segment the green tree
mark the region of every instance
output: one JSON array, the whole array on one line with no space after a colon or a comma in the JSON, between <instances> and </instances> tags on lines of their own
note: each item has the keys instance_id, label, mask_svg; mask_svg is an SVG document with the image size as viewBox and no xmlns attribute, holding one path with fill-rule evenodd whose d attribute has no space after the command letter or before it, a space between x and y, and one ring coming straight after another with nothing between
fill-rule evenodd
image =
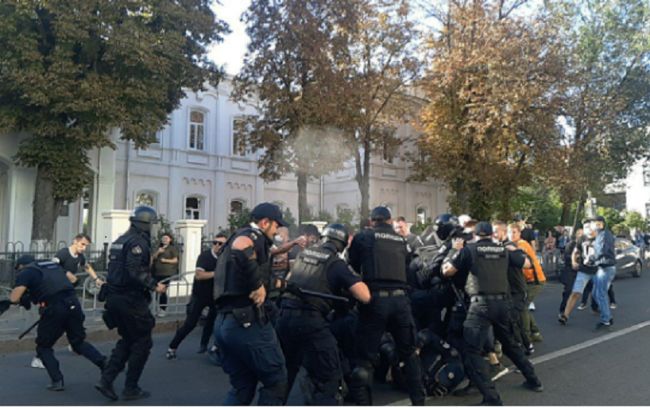
<instances>
[{"instance_id":1,"label":"green tree","mask_svg":"<svg viewBox=\"0 0 650 410\"><path fill-rule=\"evenodd\" d=\"M648 225L646 220L641 214L637 212L632 211L630 212L626 212L624 219L624 224L630 229L634 229L642 231L646 230Z\"/></svg>"},{"instance_id":2,"label":"green tree","mask_svg":"<svg viewBox=\"0 0 650 410\"><path fill-rule=\"evenodd\" d=\"M299 221L308 220L307 185L310 178L327 174L340 168L349 154L338 132L330 126L338 111L337 88L342 86L336 67L354 19L354 8L347 7L350 1L301 0L273 1L253 1L241 19L246 23L250 41L242 70L235 80L234 99L257 106L260 117L249 117L240 142L251 148L264 150L259 162L262 177L266 180L274 180L292 172L297 177Z\"/></svg>"},{"instance_id":3,"label":"green tree","mask_svg":"<svg viewBox=\"0 0 650 410\"><path fill-rule=\"evenodd\" d=\"M139 149L152 142L154 134L164 125L170 112L177 106L186 88L200 89L206 81L217 81L221 73L207 58L207 46L229 30L225 22L215 19L208 0L161 1L139 0L89 1L85 0L5 0L0 3L0 131L23 134L15 160L22 165L37 168L36 189L33 206L32 240L50 240L62 201L77 199L92 175L87 154L91 148L114 147L108 131L119 127L122 139L132 140Z\"/></svg>"},{"instance_id":4,"label":"green tree","mask_svg":"<svg viewBox=\"0 0 650 410\"><path fill-rule=\"evenodd\" d=\"M546 158L543 170L549 184L558 187L563 204L562 220L566 223L570 218L571 204L584 202L588 191L598 193L609 183L626 175L629 169L638 159L649 156L650 140L648 132L650 123L650 22L650 3L644 0L567 0L547 3L556 21L557 33L563 44L566 57L565 75L566 87L561 92L562 105L558 113L561 124L562 138Z\"/></svg>"},{"instance_id":5,"label":"green tree","mask_svg":"<svg viewBox=\"0 0 650 410\"><path fill-rule=\"evenodd\" d=\"M228 229L229 233L233 233L238 229L247 225L251 220L251 210L247 208L243 208L242 212L232 213L228 215Z\"/></svg>"}]
</instances>

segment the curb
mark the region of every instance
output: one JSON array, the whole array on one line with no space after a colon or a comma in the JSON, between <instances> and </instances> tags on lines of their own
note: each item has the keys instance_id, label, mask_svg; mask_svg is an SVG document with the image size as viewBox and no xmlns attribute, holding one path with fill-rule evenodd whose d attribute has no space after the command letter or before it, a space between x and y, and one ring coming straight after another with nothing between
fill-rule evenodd
<instances>
[{"instance_id":1,"label":"curb","mask_svg":"<svg viewBox=\"0 0 650 410\"><path fill-rule=\"evenodd\" d=\"M12 353L30 351L34 351L35 347L35 338L36 330L33 330L30 334L20 340L17 339L17 334L14 339L0 340L0 354ZM119 336L116 329L110 330L103 326L86 328L86 341L93 343L112 341L117 340ZM177 318L173 317L163 320L157 319L156 324L153 330L153 334L166 333L174 331L180 327L185 318L185 316ZM60 348L68 346L67 338L63 336L57 342L53 348Z\"/></svg>"}]
</instances>

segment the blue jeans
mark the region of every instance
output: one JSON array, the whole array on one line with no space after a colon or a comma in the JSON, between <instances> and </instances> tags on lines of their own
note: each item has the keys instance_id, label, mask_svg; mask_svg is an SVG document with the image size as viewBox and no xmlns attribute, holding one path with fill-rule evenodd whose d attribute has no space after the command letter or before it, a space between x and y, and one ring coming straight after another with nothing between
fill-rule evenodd
<instances>
[{"instance_id":1,"label":"blue jeans","mask_svg":"<svg viewBox=\"0 0 650 410\"><path fill-rule=\"evenodd\" d=\"M609 267L599 267L597 273L594 278L594 287L592 297L595 299L599 306L600 312L600 322L606 323L610 321L612 317L609 305L610 305L608 290L612 283L616 274L616 266L611 266Z\"/></svg>"}]
</instances>

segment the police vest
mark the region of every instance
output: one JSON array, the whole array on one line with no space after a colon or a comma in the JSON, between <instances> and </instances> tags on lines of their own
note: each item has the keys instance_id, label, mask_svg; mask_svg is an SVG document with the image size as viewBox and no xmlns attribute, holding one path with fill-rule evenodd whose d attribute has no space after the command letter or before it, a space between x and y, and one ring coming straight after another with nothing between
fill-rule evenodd
<instances>
[{"instance_id":1,"label":"police vest","mask_svg":"<svg viewBox=\"0 0 650 410\"><path fill-rule=\"evenodd\" d=\"M291 270L290 283L302 289L313 291L325 294L332 294L327 277L327 273L329 268L332 263L339 259L336 249L331 245L326 244L311 247L306 249L299 254ZM326 315L332 308L332 304L323 298L313 297L302 297L303 302L312 306ZM293 295L288 295L291 299Z\"/></svg>"},{"instance_id":2,"label":"police vest","mask_svg":"<svg viewBox=\"0 0 650 410\"><path fill-rule=\"evenodd\" d=\"M373 268L372 272L363 272L364 281L370 282L379 280L386 281L397 281L406 283L407 279L406 272L406 260L408 252L406 243L404 238L399 235L391 228L378 227L373 229L370 234L373 235L373 244L372 248Z\"/></svg>"},{"instance_id":3,"label":"police vest","mask_svg":"<svg viewBox=\"0 0 650 410\"><path fill-rule=\"evenodd\" d=\"M42 275L42 279L34 289L30 289L30 293L32 296L32 301L36 303L45 302L50 300L55 295L62 292L74 292L74 287L67 277L65 271L57 263L50 261L46 261L42 262L34 262L27 267L40 271Z\"/></svg>"},{"instance_id":4,"label":"police vest","mask_svg":"<svg viewBox=\"0 0 650 410\"><path fill-rule=\"evenodd\" d=\"M213 294L214 299L218 304L227 299L239 298L243 300L248 299L248 295L256 289L251 289L249 278L244 275L239 269L233 258L231 246L235 239L240 236L248 236L253 242L253 247L255 251L258 265L258 269L266 278L270 273L270 267L268 263L268 255L269 247L265 235L259 230L252 227L246 227L240 229L230 236L219 252L215 272Z\"/></svg>"},{"instance_id":5,"label":"police vest","mask_svg":"<svg viewBox=\"0 0 650 410\"><path fill-rule=\"evenodd\" d=\"M507 250L503 245L499 245L489 241L480 241L466 245L472 256L472 264L467 281L466 288L467 293L471 296L479 294L503 294L509 292L508 279L508 269L509 263Z\"/></svg>"},{"instance_id":6,"label":"police vest","mask_svg":"<svg viewBox=\"0 0 650 410\"><path fill-rule=\"evenodd\" d=\"M138 233L130 230L113 242L109 249L109 256L107 281L110 287L116 289L122 289L135 288L132 290L145 290L139 282L135 282L131 280L126 263L127 261L128 252L136 253L139 252L145 256L141 256L141 265L139 268L146 272L149 265L149 249L145 239Z\"/></svg>"}]
</instances>

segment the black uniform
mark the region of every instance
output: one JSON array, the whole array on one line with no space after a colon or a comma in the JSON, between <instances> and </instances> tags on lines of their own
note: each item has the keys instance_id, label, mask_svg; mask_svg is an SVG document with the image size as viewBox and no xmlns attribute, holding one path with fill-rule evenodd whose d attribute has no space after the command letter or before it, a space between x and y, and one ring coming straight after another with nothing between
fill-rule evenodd
<instances>
[{"instance_id":1,"label":"black uniform","mask_svg":"<svg viewBox=\"0 0 650 410\"><path fill-rule=\"evenodd\" d=\"M508 282L510 290L511 301L511 314L512 334L515 341L525 349L532 343L526 334L523 330L522 312L529 307L526 301L526 279L521 268L509 264L508 269ZM525 257L524 251L518 248L513 253L520 254L516 258ZM511 245L516 248L516 244L511 241L505 241L501 244L505 247Z\"/></svg>"},{"instance_id":2,"label":"black uniform","mask_svg":"<svg viewBox=\"0 0 650 410\"><path fill-rule=\"evenodd\" d=\"M268 282L270 274L269 257L271 242L258 228L252 226L239 229L221 249L214 281L214 294L217 304L217 317L215 323L215 337L222 359L222 367L229 376L232 388L229 392L224 405L248 405L252 402L258 382L262 383L257 405L281 405L284 401L287 384L287 373L284 356L274 329L265 314L263 308L257 308L249 297L250 293ZM252 241L254 247L236 251L231 248L233 241L239 236L248 236Z\"/></svg>"},{"instance_id":3,"label":"black uniform","mask_svg":"<svg viewBox=\"0 0 650 410\"><path fill-rule=\"evenodd\" d=\"M180 344L183 340L196 326L200 318L202 312L207 306L209 309L205 326L204 326L201 339L201 347L202 351L207 346L214 327L214 323L216 316L216 309L213 298L214 278L199 280L195 278L192 289L192 294L187 309L187 317L184 323L177 331L169 346L172 349L177 349ZM196 264L196 269L200 269L206 272L213 272L216 270L217 258L212 249L207 249L198 256Z\"/></svg>"},{"instance_id":4,"label":"black uniform","mask_svg":"<svg viewBox=\"0 0 650 410\"><path fill-rule=\"evenodd\" d=\"M16 279L16 286L23 286L27 287L32 302L39 305L41 317L37 330L36 345L37 356L41 359L53 383L63 381L63 376L59 368L59 363L54 355L52 347L65 332L73 351L87 358L101 369L104 365L105 357L95 349L92 345L85 341L84 315L80 304L73 287L62 268L54 262L36 262L28 265L19 273Z\"/></svg>"},{"instance_id":5,"label":"black uniform","mask_svg":"<svg viewBox=\"0 0 650 410\"><path fill-rule=\"evenodd\" d=\"M371 376L378 360L380 343L383 333L387 331L392 334L396 344L400 361L404 362L410 398L414 404L423 404L425 397L419 361L415 352L415 327L412 316L410 302L406 291L407 283L406 271L409 261L409 252L405 240L395 232L390 224L378 223L374 228L363 230L355 236L349 250L349 262L354 269L362 274L363 280L371 290L372 298L371 303L359 307L360 314L358 336L360 363L353 373L349 388L358 404L371 405L370 386Z\"/></svg>"},{"instance_id":6,"label":"black uniform","mask_svg":"<svg viewBox=\"0 0 650 410\"><path fill-rule=\"evenodd\" d=\"M450 262L457 269L469 269L470 273L467 280L466 290L471 302L463 330L465 345L465 370L470 379L479 389L483 395L483 402L489 404L501 404L501 400L491 379L483 353L490 327L493 327L495 336L502 344L504 353L521 371L531 389L541 389L541 384L535 374L533 366L526 358L522 349L515 341L512 334L509 298L508 266L522 268L525 262L524 256L520 253L511 253L502 245L496 244L489 239L482 239L477 242L468 244L459 252L450 255Z\"/></svg>"},{"instance_id":7,"label":"black uniform","mask_svg":"<svg viewBox=\"0 0 650 410\"><path fill-rule=\"evenodd\" d=\"M333 303L329 300L316 297L299 297L286 292L282 299L280 317L276 327L286 360L288 372L289 392L301 365L305 367L309 380L306 395L306 405L338 405L342 398L338 393L342 373L337 342L331 330L327 316L333 308ZM288 285L328 295L335 295L361 281L360 277L354 273L338 255L335 245L330 242L308 248L299 254L292 270Z\"/></svg>"},{"instance_id":8,"label":"black uniform","mask_svg":"<svg viewBox=\"0 0 650 410\"><path fill-rule=\"evenodd\" d=\"M75 275L85 268L87 262L83 254L77 254L77 256L72 256L68 247L58 250L53 260L63 267L66 272L70 272ZM76 287L81 282L78 281L74 283Z\"/></svg>"},{"instance_id":9,"label":"black uniform","mask_svg":"<svg viewBox=\"0 0 650 410\"><path fill-rule=\"evenodd\" d=\"M125 384L125 394L137 394L140 390L138 383L152 347L152 330L155 325L155 320L149 309L152 293L156 287L156 281L151 277L149 269L150 257L150 235L132 226L128 231L111 244L109 252L108 275L107 279L108 293L106 299L104 319L109 329L116 327L121 338L112 352L108 365L102 373L102 382L111 385L128 362Z\"/></svg>"}]
</instances>

